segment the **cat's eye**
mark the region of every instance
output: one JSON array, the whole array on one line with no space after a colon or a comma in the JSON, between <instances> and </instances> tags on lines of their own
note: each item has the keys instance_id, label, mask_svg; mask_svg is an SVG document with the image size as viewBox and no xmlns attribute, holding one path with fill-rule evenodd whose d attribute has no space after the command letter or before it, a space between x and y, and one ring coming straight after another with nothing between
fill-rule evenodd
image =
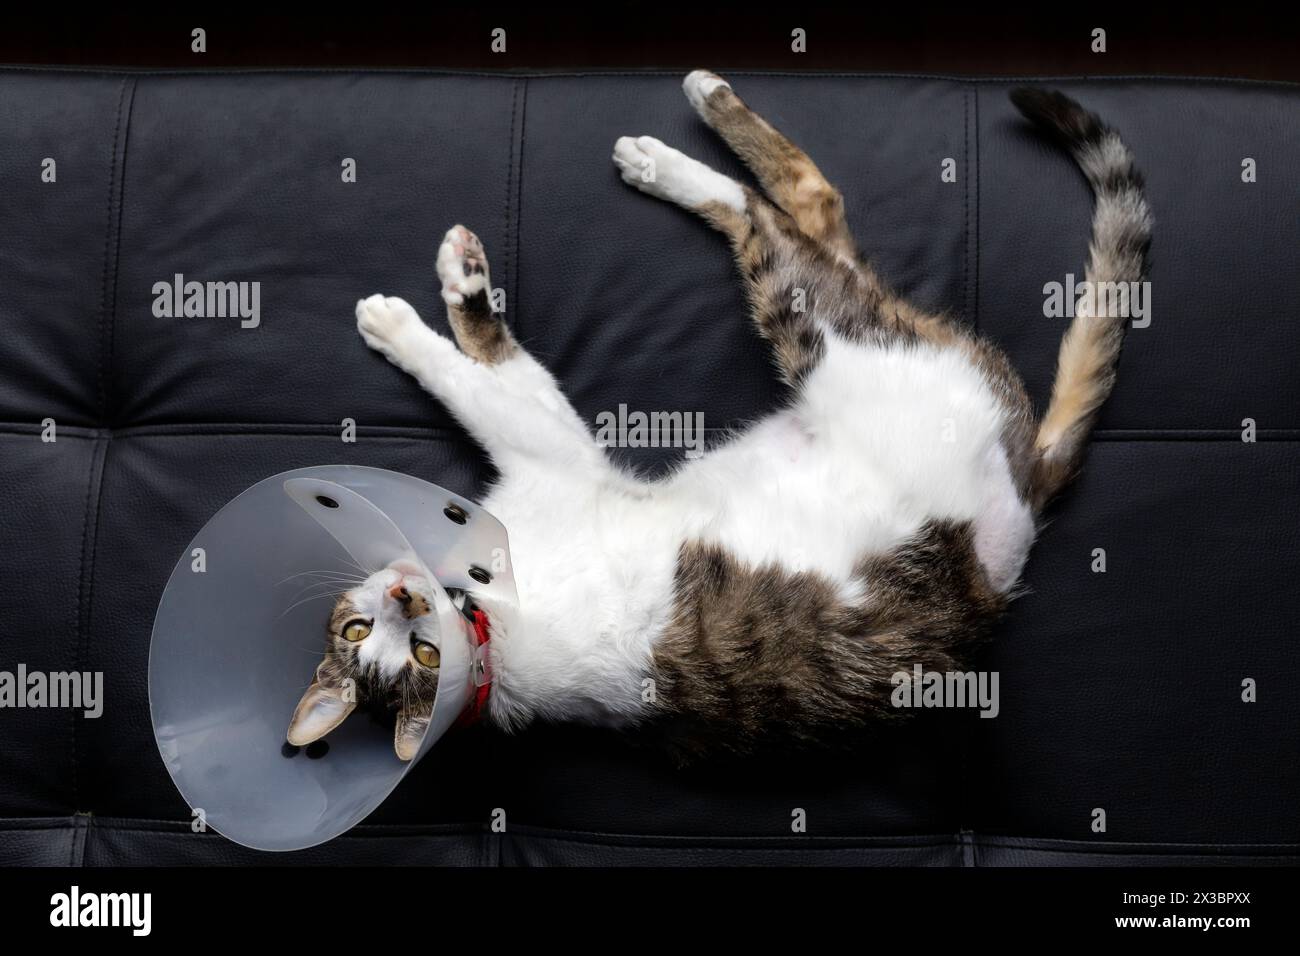
<instances>
[{"instance_id":1,"label":"cat's eye","mask_svg":"<svg viewBox=\"0 0 1300 956\"><path fill-rule=\"evenodd\" d=\"M440 666L440 654L437 648L433 645L427 642L419 641L413 641L413 653L418 662L424 666L432 668Z\"/></svg>"},{"instance_id":2,"label":"cat's eye","mask_svg":"<svg viewBox=\"0 0 1300 956\"><path fill-rule=\"evenodd\" d=\"M349 622L344 628L342 633L345 640L355 643L361 641L371 633L372 625L364 620L358 619Z\"/></svg>"}]
</instances>

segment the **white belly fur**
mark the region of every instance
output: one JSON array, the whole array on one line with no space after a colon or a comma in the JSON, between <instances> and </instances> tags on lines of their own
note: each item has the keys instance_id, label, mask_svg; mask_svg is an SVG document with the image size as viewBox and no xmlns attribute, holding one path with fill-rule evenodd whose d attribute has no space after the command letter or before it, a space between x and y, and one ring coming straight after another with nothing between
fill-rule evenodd
<instances>
[{"instance_id":1,"label":"white belly fur","mask_svg":"<svg viewBox=\"0 0 1300 956\"><path fill-rule=\"evenodd\" d=\"M995 586L1004 590L1017 580L1034 534L1032 514L1017 495L999 439L1005 415L981 374L961 352L924 345L861 345L831 337L825 358L805 382L797 405L765 421L738 440L688 466L675 477L672 490L685 501L697 502L688 534L719 543L743 560L755 563L776 562L816 571L845 583L862 555L890 551L932 518L975 522L977 552Z\"/></svg>"},{"instance_id":2,"label":"white belly fur","mask_svg":"<svg viewBox=\"0 0 1300 956\"><path fill-rule=\"evenodd\" d=\"M977 553L995 587L1005 591L1016 583L1035 532L1031 512L1018 498L999 439L1005 415L979 371L960 352L923 345L861 345L828 336L826 357L805 381L797 403L659 482L646 484L626 477L539 474L513 477L496 488L483 504L506 523L529 639L501 642L504 681L496 689L543 717L553 700L556 717L612 721L642 712L642 683L655 641L668 621L677 549L687 539L717 543L742 561L818 572L839 583L845 599L861 599L850 580L854 566L864 555L892 550L932 518L974 522Z\"/></svg>"}]
</instances>

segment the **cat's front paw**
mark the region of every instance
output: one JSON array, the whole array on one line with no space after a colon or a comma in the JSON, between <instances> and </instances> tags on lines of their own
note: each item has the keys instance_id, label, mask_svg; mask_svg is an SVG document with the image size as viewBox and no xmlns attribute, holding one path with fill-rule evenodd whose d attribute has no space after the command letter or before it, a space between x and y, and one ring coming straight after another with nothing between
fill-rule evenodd
<instances>
[{"instance_id":1,"label":"cat's front paw","mask_svg":"<svg viewBox=\"0 0 1300 956\"><path fill-rule=\"evenodd\" d=\"M460 225L455 225L447 232L438 252L436 265L437 273L442 285L442 296L447 305L462 306L467 299L489 288L488 264L483 244L474 233Z\"/></svg>"},{"instance_id":2,"label":"cat's front paw","mask_svg":"<svg viewBox=\"0 0 1300 956\"><path fill-rule=\"evenodd\" d=\"M424 325L414 308L401 298L384 296L376 294L359 301L356 306L357 326L359 333L368 346L401 365L412 339Z\"/></svg>"}]
</instances>

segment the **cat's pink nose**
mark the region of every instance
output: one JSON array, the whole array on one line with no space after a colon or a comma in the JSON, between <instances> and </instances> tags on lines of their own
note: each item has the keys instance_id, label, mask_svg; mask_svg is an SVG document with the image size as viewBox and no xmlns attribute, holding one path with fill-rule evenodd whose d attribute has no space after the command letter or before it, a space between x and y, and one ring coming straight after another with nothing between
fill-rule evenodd
<instances>
[{"instance_id":1,"label":"cat's pink nose","mask_svg":"<svg viewBox=\"0 0 1300 956\"><path fill-rule=\"evenodd\" d=\"M388 589L388 595L401 603L408 603L412 598L403 583L403 579L399 579L393 586Z\"/></svg>"}]
</instances>

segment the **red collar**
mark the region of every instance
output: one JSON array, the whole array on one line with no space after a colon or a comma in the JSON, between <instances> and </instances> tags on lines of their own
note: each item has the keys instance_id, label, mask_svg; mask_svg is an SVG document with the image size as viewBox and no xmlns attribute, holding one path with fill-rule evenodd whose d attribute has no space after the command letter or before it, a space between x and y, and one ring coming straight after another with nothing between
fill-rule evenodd
<instances>
[{"instance_id":1,"label":"red collar","mask_svg":"<svg viewBox=\"0 0 1300 956\"><path fill-rule=\"evenodd\" d=\"M491 680L487 646L490 640L489 624L487 615L481 608L474 608L472 612L475 647L471 667L470 680L474 687L474 693L468 705L457 721L462 725L469 725L477 722L481 719L490 692Z\"/></svg>"}]
</instances>

